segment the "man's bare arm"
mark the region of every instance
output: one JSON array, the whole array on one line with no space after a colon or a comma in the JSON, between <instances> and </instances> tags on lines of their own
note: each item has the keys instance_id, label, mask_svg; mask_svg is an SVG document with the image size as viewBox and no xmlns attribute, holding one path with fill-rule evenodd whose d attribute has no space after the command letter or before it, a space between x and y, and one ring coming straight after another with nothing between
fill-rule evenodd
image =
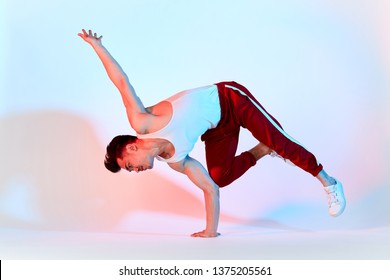
<instances>
[{"instance_id":1,"label":"man's bare arm","mask_svg":"<svg viewBox=\"0 0 390 280\"><path fill-rule=\"evenodd\" d=\"M121 94L124 105L125 105L129 121L134 130L139 133L142 133L148 123L153 116L149 114L130 83L126 74L119 64L102 44L101 40L102 36L98 37L96 33L92 34L91 30L87 33L83 28L82 33L78 34L84 41L91 45L102 62L109 77Z\"/></svg>"},{"instance_id":2,"label":"man's bare arm","mask_svg":"<svg viewBox=\"0 0 390 280\"><path fill-rule=\"evenodd\" d=\"M215 237L219 235L217 231L219 219L220 206L219 201L219 188L211 178L207 171L200 162L188 156L185 159L179 162L169 164L170 167L177 171L187 175L190 180L204 192L205 203L206 213L206 229L200 232L195 233L190 236L197 237Z\"/></svg>"}]
</instances>

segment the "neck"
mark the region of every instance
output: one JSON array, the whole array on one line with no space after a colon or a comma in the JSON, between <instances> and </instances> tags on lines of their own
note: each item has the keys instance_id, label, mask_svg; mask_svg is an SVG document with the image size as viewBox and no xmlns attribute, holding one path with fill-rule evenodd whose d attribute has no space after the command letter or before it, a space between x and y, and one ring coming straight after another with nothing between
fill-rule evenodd
<instances>
[{"instance_id":1,"label":"neck","mask_svg":"<svg viewBox=\"0 0 390 280\"><path fill-rule=\"evenodd\" d=\"M151 151L151 154L155 157L159 156L166 159L171 157L173 155L174 151L173 145L168 141L164 139L152 138L150 139L139 139L137 140L137 144L140 149L143 149Z\"/></svg>"}]
</instances>

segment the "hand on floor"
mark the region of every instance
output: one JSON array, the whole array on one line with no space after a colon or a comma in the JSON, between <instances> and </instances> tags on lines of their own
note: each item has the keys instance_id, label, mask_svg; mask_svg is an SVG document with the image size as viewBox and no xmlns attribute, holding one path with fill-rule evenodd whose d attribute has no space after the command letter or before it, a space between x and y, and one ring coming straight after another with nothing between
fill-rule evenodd
<instances>
[{"instance_id":1,"label":"hand on floor","mask_svg":"<svg viewBox=\"0 0 390 280\"><path fill-rule=\"evenodd\" d=\"M203 231L195 233L192 234L191 237L200 237L204 238L217 237L221 234L217 232L208 232L205 230L203 230Z\"/></svg>"}]
</instances>

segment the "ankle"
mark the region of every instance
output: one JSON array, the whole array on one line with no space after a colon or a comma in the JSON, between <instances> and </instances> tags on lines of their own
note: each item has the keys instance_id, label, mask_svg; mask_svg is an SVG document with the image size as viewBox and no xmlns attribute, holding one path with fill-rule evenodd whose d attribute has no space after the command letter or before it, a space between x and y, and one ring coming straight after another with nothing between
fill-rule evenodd
<instances>
[{"instance_id":1,"label":"ankle","mask_svg":"<svg viewBox=\"0 0 390 280\"><path fill-rule=\"evenodd\" d=\"M316 177L321 183L324 187L329 187L327 186L335 185L337 183L335 179L327 174L324 170L321 170L321 171Z\"/></svg>"},{"instance_id":2,"label":"ankle","mask_svg":"<svg viewBox=\"0 0 390 280\"><path fill-rule=\"evenodd\" d=\"M265 145L261 143L260 143L251 149L247 151L252 154L256 160L256 161L260 159L266 155L270 154L272 151L270 148Z\"/></svg>"}]
</instances>

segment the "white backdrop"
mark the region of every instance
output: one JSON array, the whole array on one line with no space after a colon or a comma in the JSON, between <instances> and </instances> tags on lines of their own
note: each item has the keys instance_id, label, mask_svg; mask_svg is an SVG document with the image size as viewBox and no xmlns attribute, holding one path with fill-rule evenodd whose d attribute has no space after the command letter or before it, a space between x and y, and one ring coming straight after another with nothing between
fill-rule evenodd
<instances>
[{"instance_id":1,"label":"white backdrop","mask_svg":"<svg viewBox=\"0 0 390 280\"><path fill-rule=\"evenodd\" d=\"M167 1L97 1L2 0L1 9L0 81L1 85L0 110L1 126L0 227L16 228L97 231L137 230L143 226L137 215L142 212L175 215L181 218L200 218L204 216L202 193L185 178L161 163L157 163L154 170L139 174L110 174L103 165L106 144L117 134L134 133L128 124L119 94L111 83L93 50L76 35L83 28L92 29L103 36L103 43L122 66L145 105L151 105L181 90L226 80L234 80L245 85L282 124L287 132L311 150L325 166L326 170L344 183L348 204L345 214L337 219L329 219L325 196L318 182L306 173L279 160L268 158L261 161L244 176L221 191L221 221L258 224L274 223L286 227L318 228L323 229L381 227L390 225L389 211L390 117L389 103L390 41L388 34L390 4L380 0L311 1L307 0L285 1ZM244 130L240 145L240 152L256 144ZM199 142L191 155L204 163L203 144Z\"/></svg>"}]
</instances>

